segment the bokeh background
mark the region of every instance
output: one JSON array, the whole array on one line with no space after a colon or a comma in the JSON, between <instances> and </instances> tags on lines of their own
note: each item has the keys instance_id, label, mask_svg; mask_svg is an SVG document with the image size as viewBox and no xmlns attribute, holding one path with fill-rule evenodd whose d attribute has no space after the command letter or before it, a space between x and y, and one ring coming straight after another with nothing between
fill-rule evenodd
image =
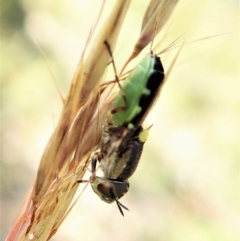
<instances>
[{"instance_id":1,"label":"bokeh background","mask_svg":"<svg viewBox=\"0 0 240 241\"><path fill-rule=\"evenodd\" d=\"M210 0L186 0L180 1L166 27L155 43L168 34L160 48L161 50L182 34L187 34L186 43L199 39L202 41L185 45L157 103L146 122L154 125L152 129L137 171L130 180L131 186L129 193L120 200L131 210L122 218L115 204L109 205L101 201L88 186L75 206L57 233L51 240L130 240L134 241L159 240L231 241L240 239L240 208L239 204L240 168L240 94L239 1L235 0L224 1ZM65 96L66 94L92 24L101 6L101 1L87 1L81 0L63 1L43 0L39 1L25 0L1 0L1 60L1 147L1 233L0 239L4 240L15 218L30 184L34 178L42 153L58 119L61 108L61 103L53 78ZM119 70L130 53L140 31L142 17L148 1L134 0L127 17L114 55ZM173 51L161 57L166 71L177 52ZM108 1L102 19L107 17L114 1ZM200 39L215 35L219 35L204 41ZM39 44L45 57L40 53ZM146 49L144 54L150 50Z\"/></svg>"}]
</instances>

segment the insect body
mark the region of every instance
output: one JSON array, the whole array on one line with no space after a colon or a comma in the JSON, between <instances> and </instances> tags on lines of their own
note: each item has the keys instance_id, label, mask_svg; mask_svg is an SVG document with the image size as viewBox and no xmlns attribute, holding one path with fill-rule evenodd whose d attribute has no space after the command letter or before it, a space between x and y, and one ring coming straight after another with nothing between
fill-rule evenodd
<instances>
[{"instance_id":1,"label":"insect body","mask_svg":"<svg viewBox=\"0 0 240 241\"><path fill-rule=\"evenodd\" d=\"M113 104L113 122L117 125L124 126L128 126L130 128L138 126L142 123L149 111L163 83L164 77L164 70L160 58L156 55L149 54L142 59L142 60L132 71L128 78L124 82L121 90L116 97ZM122 107L122 111L118 111L114 113L114 110L117 110Z\"/></svg>"}]
</instances>

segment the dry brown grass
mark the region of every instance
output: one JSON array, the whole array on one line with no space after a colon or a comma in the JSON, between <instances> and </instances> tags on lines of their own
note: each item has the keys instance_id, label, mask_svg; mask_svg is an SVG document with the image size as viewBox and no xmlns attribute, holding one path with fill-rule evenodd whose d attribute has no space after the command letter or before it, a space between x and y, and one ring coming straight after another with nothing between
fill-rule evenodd
<instances>
[{"instance_id":1,"label":"dry brown grass","mask_svg":"<svg viewBox=\"0 0 240 241\"><path fill-rule=\"evenodd\" d=\"M17 219L10 232L7 240L48 240L56 233L59 227L75 203L73 199L78 187L77 180L82 178L88 166L91 153L97 148L100 141L102 126L106 120L107 113L110 109L113 96L113 88L109 88L101 87L103 75L110 61L110 56L103 42L107 40L112 49L114 49L122 24L129 7L131 1L127 0L118 0L111 13L91 47L88 46L95 28L94 25L88 39L85 50L81 57L80 63L73 78L70 90L64 102L60 119L46 147L41 159L37 173L36 178L29 191ZM155 28L157 15L162 20L158 24L157 33L167 20L177 2L178 1L157 1L155 0L150 3L145 15L142 27L142 32L136 45L138 49L138 53L148 44L156 33ZM86 55L87 48L91 54ZM100 9L99 17L102 14ZM132 55L129 59L133 59Z\"/></svg>"}]
</instances>

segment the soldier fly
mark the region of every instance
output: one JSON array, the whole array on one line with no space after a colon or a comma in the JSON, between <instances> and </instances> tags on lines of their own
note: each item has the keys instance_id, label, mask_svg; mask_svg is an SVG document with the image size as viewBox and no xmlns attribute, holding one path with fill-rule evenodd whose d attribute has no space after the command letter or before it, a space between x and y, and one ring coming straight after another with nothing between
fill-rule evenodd
<instances>
[{"instance_id":1,"label":"soldier fly","mask_svg":"<svg viewBox=\"0 0 240 241\"><path fill-rule=\"evenodd\" d=\"M121 214L124 216L122 208L128 210L125 206L118 201L129 189L129 183L127 179L133 174L137 167L143 148L144 142L146 141L148 130L143 130L141 126L133 132L132 130L130 131L125 127L119 127L108 125L103 132L102 144L100 148L101 151L94 154L91 162L92 174L90 178L90 182L93 190L102 200L108 203L116 202ZM104 176L100 177L96 176L96 164L98 160L100 163L100 167L103 171ZM86 182L84 181L77 181L80 182Z\"/></svg>"}]
</instances>

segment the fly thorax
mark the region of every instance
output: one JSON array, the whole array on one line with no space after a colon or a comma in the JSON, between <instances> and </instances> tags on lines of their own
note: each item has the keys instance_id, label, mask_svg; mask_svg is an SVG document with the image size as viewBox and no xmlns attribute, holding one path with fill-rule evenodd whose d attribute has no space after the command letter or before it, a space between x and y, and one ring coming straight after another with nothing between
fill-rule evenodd
<instances>
[{"instance_id":1,"label":"fly thorax","mask_svg":"<svg viewBox=\"0 0 240 241\"><path fill-rule=\"evenodd\" d=\"M112 171L113 170L116 163L117 154L116 152L112 152L111 155L106 155L101 159L100 164L100 168L103 172L105 177L108 178L109 178L109 176Z\"/></svg>"}]
</instances>

